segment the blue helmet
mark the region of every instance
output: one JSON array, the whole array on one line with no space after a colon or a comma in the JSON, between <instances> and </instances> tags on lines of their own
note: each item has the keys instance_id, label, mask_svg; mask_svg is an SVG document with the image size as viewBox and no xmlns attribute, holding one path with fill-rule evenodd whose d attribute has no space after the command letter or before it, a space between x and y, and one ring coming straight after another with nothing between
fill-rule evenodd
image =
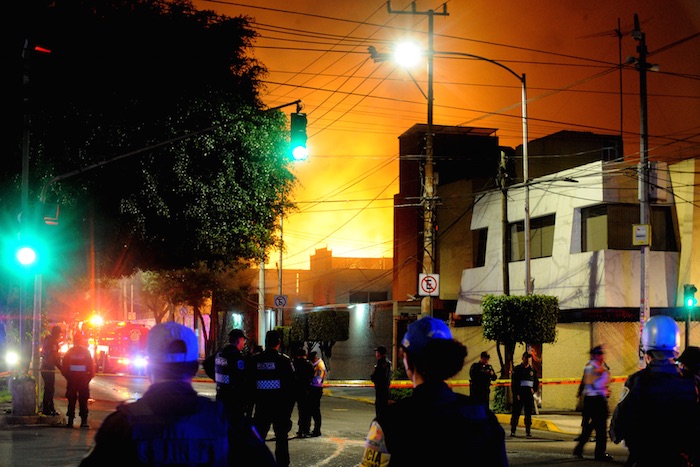
<instances>
[{"instance_id":1,"label":"blue helmet","mask_svg":"<svg viewBox=\"0 0 700 467\"><path fill-rule=\"evenodd\" d=\"M671 352L677 352L680 345L680 331L678 326L674 319L668 316L662 315L657 315L649 319L645 324L642 331L642 347L645 352L652 350Z\"/></svg>"}]
</instances>

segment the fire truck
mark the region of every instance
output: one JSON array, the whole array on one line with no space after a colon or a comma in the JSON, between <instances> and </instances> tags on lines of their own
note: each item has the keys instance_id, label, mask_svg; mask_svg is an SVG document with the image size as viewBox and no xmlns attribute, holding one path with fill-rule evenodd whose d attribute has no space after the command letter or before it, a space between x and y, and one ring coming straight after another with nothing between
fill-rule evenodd
<instances>
[{"instance_id":1,"label":"fire truck","mask_svg":"<svg viewBox=\"0 0 700 467\"><path fill-rule=\"evenodd\" d=\"M145 374L145 369L147 364L146 353L146 343L149 329L146 325L121 321L107 321L103 323L83 322L82 331L89 349L95 358L96 366L96 371L107 373Z\"/></svg>"}]
</instances>

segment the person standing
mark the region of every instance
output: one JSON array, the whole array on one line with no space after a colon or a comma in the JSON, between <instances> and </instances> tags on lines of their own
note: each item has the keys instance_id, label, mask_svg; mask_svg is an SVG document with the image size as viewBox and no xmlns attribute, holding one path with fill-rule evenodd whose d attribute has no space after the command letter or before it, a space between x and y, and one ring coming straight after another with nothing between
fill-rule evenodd
<instances>
[{"instance_id":1,"label":"person standing","mask_svg":"<svg viewBox=\"0 0 700 467\"><path fill-rule=\"evenodd\" d=\"M512 414L510 422L511 430L510 436L514 438L521 414L524 410L524 421L526 432L526 437L530 438L531 434L532 414L534 410L534 395L537 391L539 387L539 380L536 371L531 363L532 355L527 351L522 354L522 363L514 367L511 380L511 385L513 397L513 401Z\"/></svg>"},{"instance_id":2,"label":"person standing","mask_svg":"<svg viewBox=\"0 0 700 467\"><path fill-rule=\"evenodd\" d=\"M392 376L392 363L387 357L387 348L380 344L375 350L375 356L377 360L372 374L370 378L374 384L375 390L375 413L378 417L389 405L390 393L390 387Z\"/></svg>"},{"instance_id":3,"label":"person standing","mask_svg":"<svg viewBox=\"0 0 700 467\"><path fill-rule=\"evenodd\" d=\"M42 413L47 416L54 416L58 414L55 408L54 402L56 369L60 371L61 367L59 351L60 345L61 330L60 326L53 326L50 333L44 340L41 349L41 374L44 385L44 390L42 402Z\"/></svg>"},{"instance_id":4,"label":"person standing","mask_svg":"<svg viewBox=\"0 0 700 467\"><path fill-rule=\"evenodd\" d=\"M650 318L643 326L641 339L646 367L629 376L624 385L621 397L613 412L610 428L610 438L616 444L624 441L629 453L627 465L640 467L653 466L673 467L690 465L688 461L694 457L700 437L699 428L700 412L698 402L698 389L694 379L683 375L675 362L680 342L680 331L674 319L668 316L657 315Z\"/></svg>"},{"instance_id":5,"label":"person standing","mask_svg":"<svg viewBox=\"0 0 700 467\"><path fill-rule=\"evenodd\" d=\"M277 465L271 452L251 425L235 427L229 421L222 403L197 394L192 385L192 380L198 369L198 339L192 330L176 322L166 322L155 325L149 332L147 341L149 387L138 401L118 406L115 412L108 415L98 430L88 455L80 462L80 467L94 467L110 465L138 466L157 465L257 466L273 467Z\"/></svg>"},{"instance_id":6,"label":"person standing","mask_svg":"<svg viewBox=\"0 0 700 467\"><path fill-rule=\"evenodd\" d=\"M92 356L87 348L83 344L83 336L77 332L73 338L73 347L67 351L63 358L61 366L61 371L67 382L66 397L68 401L67 414L67 428L73 428L77 400L79 407L79 415L81 419L80 428L89 428L88 419L88 400L90 395L89 388L90 382L94 375L94 362Z\"/></svg>"},{"instance_id":7,"label":"person standing","mask_svg":"<svg viewBox=\"0 0 700 467\"><path fill-rule=\"evenodd\" d=\"M454 392L445 381L463 369L468 349L461 343L453 339L449 328L443 321L430 317L425 317L410 324L402 340L400 351L408 378L412 381L414 388L411 396L393 403L372 422L365 443L365 448L360 465L364 467L389 466L438 466L455 465L455 459L468 459L469 465L488 466L508 466L505 448L505 432L492 411L482 404L476 403L468 396Z\"/></svg>"},{"instance_id":8,"label":"person standing","mask_svg":"<svg viewBox=\"0 0 700 467\"><path fill-rule=\"evenodd\" d=\"M323 385L327 373L325 364L316 351L309 352L309 360L313 363L314 372L309 391L309 410L314 426L310 436L315 437L321 436L322 416L320 406L321 400L323 393Z\"/></svg>"},{"instance_id":9,"label":"person standing","mask_svg":"<svg viewBox=\"0 0 700 467\"><path fill-rule=\"evenodd\" d=\"M479 360L471 365L469 373L470 377L470 394L473 399L489 407L490 389L491 382L496 380L497 376L493 368L489 363L490 356L487 351L482 351Z\"/></svg>"},{"instance_id":10,"label":"person standing","mask_svg":"<svg viewBox=\"0 0 700 467\"><path fill-rule=\"evenodd\" d=\"M295 381L295 397L298 413L298 429L296 436L300 438L305 438L310 437L310 429L311 419L309 407L309 395L310 387L314 374L313 364L307 358L306 350L300 347L295 353L293 361Z\"/></svg>"},{"instance_id":11,"label":"person standing","mask_svg":"<svg viewBox=\"0 0 700 467\"><path fill-rule=\"evenodd\" d=\"M245 345L246 337L242 329L233 329L228 333L229 343L216 352L214 360L213 378L216 383L216 399L222 402L226 412L232 423L240 423L245 415L251 399L245 364L245 358L242 352Z\"/></svg>"},{"instance_id":12,"label":"person standing","mask_svg":"<svg viewBox=\"0 0 700 467\"><path fill-rule=\"evenodd\" d=\"M266 333L264 352L250 357L250 367L252 383L254 387L254 408L253 423L262 438L266 438L271 426L275 435L275 457L278 464L283 467L288 467L290 463L288 443L288 435L292 425L291 416L294 405L294 371L292 361L288 356L280 352L281 336L276 330L271 330Z\"/></svg>"},{"instance_id":13,"label":"person standing","mask_svg":"<svg viewBox=\"0 0 700 467\"><path fill-rule=\"evenodd\" d=\"M610 371L605 363L603 347L599 345L590 349L590 360L584 369L582 393L584 397L582 419L582 432L572 454L576 457L583 458L583 449L594 429L596 433L595 450L595 461L609 461L613 459L606 451L607 447L607 421L609 413L608 403L610 376Z\"/></svg>"}]
</instances>

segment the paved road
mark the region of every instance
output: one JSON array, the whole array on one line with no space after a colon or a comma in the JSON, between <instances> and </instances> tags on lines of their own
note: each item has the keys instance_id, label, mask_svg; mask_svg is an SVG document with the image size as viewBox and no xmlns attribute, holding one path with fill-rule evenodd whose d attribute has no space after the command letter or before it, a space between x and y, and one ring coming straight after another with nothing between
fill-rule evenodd
<instances>
[{"instance_id":1,"label":"paved road","mask_svg":"<svg viewBox=\"0 0 700 467\"><path fill-rule=\"evenodd\" d=\"M118 402L139 396L147 386L147 379L111 379L98 377L90 387L95 401L91 404L90 429L68 429L60 426L40 425L16 425L0 427L0 466L27 467L49 466L53 467L76 466L88 450L97 428L107 414L111 413ZM323 424L323 437L290 440L291 467L356 467L362 457L364 438L374 414L372 389L361 390L339 388L330 390L322 400ZM527 439L522 436L507 439L506 444L509 461L511 466L542 466L546 465L587 467L601 464L592 460L593 443L588 443L585 452L587 459L576 459L571 456L580 421L580 414L551 413L542 415L533 426L533 439ZM626 457L626 449L609 443L609 450L622 466ZM194 384L201 394L214 395L213 385L208 382ZM66 399L58 397L55 402L58 409L65 413ZM63 394L63 378L57 378L57 394ZM269 434L268 444L274 452L274 442ZM293 419L294 423L292 433L296 432L296 412Z\"/></svg>"}]
</instances>

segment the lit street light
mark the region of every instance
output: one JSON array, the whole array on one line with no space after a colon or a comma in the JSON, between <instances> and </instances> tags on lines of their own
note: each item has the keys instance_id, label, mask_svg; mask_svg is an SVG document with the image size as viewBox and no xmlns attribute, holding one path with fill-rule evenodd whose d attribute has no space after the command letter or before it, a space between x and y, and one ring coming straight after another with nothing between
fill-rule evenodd
<instances>
[{"instance_id":1,"label":"lit street light","mask_svg":"<svg viewBox=\"0 0 700 467\"><path fill-rule=\"evenodd\" d=\"M528 131L527 112L527 97L526 74L520 75L505 65L494 60L468 53L456 52L435 51L432 46L432 34L430 34L430 45L427 52L420 52L417 47L410 44L402 44L396 47L394 53L390 55L379 53L372 45L368 49L370 55L375 62L381 62L391 59L405 66L409 63L415 63L415 57L424 56L428 57L428 89L427 98L428 104L426 146L426 156L423 204L424 208L424 258L423 267L426 274L432 273L434 244L433 205L436 198L434 189L432 129L433 111L433 80L432 61L435 56L458 56L486 61L502 68L518 79L521 84L521 106L523 173L523 184L525 189L524 212L525 283L525 294L530 295L533 291L530 265L531 261L530 233L529 192ZM422 302L421 310L424 315L426 311ZM415 84L421 89L415 79L411 76ZM433 311L428 308L427 312Z\"/></svg>"}]
</instances>

